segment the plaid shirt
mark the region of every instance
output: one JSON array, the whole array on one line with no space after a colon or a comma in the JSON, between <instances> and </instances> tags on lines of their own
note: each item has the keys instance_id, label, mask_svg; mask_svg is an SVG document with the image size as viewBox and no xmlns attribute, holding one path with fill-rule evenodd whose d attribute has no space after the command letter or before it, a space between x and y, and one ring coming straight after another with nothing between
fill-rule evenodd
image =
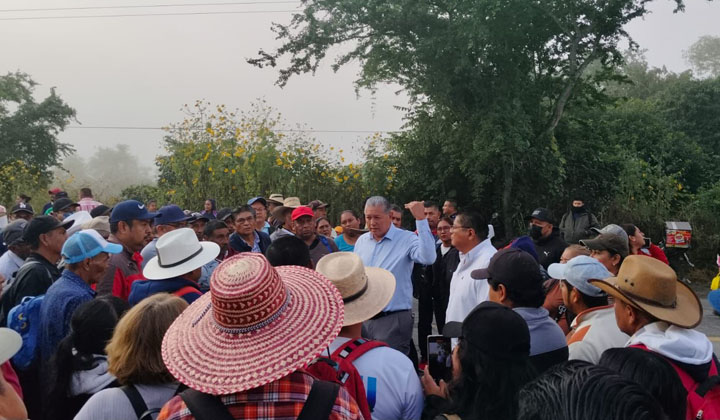
<instances>
[{"instance_id":1,"label":"plaid shirt","mask_svg":"<svg viewBox=\"0 0 720 420\"><path fill-rule=\"evenodd\" d=\"M303 407L315 379L305 371L296 371L274 382L240 393L222 396L222 400L234 419L288 420L297 418ZM356 403L347 391L341 387L330 416L330 420L364 420ZM156 420L190 420L194 418L190 413L185 404L179 396L174 396L162 409Z\"/></svg>"}]
</instances>

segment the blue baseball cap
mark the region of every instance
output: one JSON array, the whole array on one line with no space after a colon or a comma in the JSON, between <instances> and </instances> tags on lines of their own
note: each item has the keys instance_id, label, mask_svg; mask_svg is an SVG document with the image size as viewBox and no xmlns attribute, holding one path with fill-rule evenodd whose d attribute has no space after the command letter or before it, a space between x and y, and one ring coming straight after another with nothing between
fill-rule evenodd
<instances>
[{"instance_id":1,"label":"blue baseball cap","mask_svg":"<svg viewBox=\"0 0 720 420\"><path fill-rule=\"evenodd\" d=\"M115 223L120 221L143 220L154 219L162 214L155 212L149 212L144 204L136 200L127 200L117 204L113 209L110 218L110 223Z\"/></svg>"},{"instance_id":2,"label":"blue baseball cap","mask_svg":"<svg viewBox=\"0 0 720 420\"><path fill-rule=\"evenodd\" d=\"M267 207L267 201L264 197L260 196L252 198L249 201L248 199L247 205L251 205L250 206L256 202L259 201L266 207Z\"/></svg>"},{"instance_id":3,"label":"blue baseball cap","mask_svg":"<svg viewBox=\"0 0 720 420\"><path fill-rule=\"evenodd\" d=\"M192 216L186 215L184 211L177 205L172 204L164 206L159 209L159 215L155 218L154 225L165 225L173 223L182 222L192 219Z\"/></svg>"},{"instance_id":4,"label":"blue baseball cap","mask_svg":"<svg viewBox=\"0 0 720 420\"><path fill-rule=\"evenodd\" d=\"M90 229L77 232L70 236L63 245L61 253L66 263L71 264L76 263L95 256L103 252L114 254L122 253L123 247L120 245L107 242L97 231Z\"/></svg>"},{"instance_id":5,"label":"blue baseball cap","mask_svg":"<svg viewBox=\"0 0 720 420\"><path fill-rule=\"evenodd\" d=\"M588 256L578 256L571 259L566 264L552 263L548 268L548 273L552 278L565 280L574 287L584 294L590 296L595 297L606 296L606 293L599 288L589 283L589 280L603 280L614 276L597 260Z\"/></svg>"}]
</instances>

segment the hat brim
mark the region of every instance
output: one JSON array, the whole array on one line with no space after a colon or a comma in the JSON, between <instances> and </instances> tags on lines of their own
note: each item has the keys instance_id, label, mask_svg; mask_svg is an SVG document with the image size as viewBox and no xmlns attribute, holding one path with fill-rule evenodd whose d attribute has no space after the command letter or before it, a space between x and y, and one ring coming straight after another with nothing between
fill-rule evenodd
<instances>
[{"instance_id":1,"label":"hat brim","mask_svg":"<svg viewBox=\"0 0 720 420\"><path fill-rule=\"evenodd\" d=\"M554 279L566 279L566 272L567 264L553 263L548 266L547 271L549 276Z\"/></svg>"},{"instance_id":2,"label":"hat brim","mask_svg":"<svg viewBox=\"0 0 720 420\"><path fill-rule=\"evenodd\" d=\"M274 218L278 218L284 214L285 212L292 211L297 208L302 206L288 206L282 205L272 210L272 215Z\"/></svg>"},{"instance_id":3,"label":"hat brim","mask_svg":"<svg viewBox=\"0 0 720 420\"><path fill-rule=\"evenodd\" d=\"M9 328L0 328L0 364L4 363L14 356L19 351L22 346L22 339L19 333Z\"/></svg>"},{"instance_id":4,"label":"hat brim","mask_svg":"<svg viewBox=\"0 0 720 420\"><path fill-rule=\"evenodd\" d=\"M447 322L443 327L442 332L442 336L449 338L458 338L462 337L462 322L456 321Z\"/></svg>"},{"instance_id":5,"label":"hat brim","mask_svg":"<svg viewBox=\"0 0 720 420\"><path fill-rule=\"evenodd\" d=\"M394 276L390 271L375 267L365 267L366 275L368 279L367 290L358 298L344 305L345 318L343 326L354 325L370 319L384 309L393 297L396 286L396 281Z\"/></svg>"},{"instance_id":6,"label":"hat brim","mask_svg":"<svg viewBox=\"0 0 720 420\"><path fill-rule=\"evenodd\" d=\"M667 308L639 301L626 293L617 287L618 281L618 277L611 277L604 280L589 280L589 283L599 288L609 295L643 311L658 319L683 328L693 328L700 324L702 320L703 312L701 302L695 293L683 282L677 280L676 299L676 306L673 308Z\"/></svg>"},{"instance_id":7,"label":"hat brim","mask_svg":"<svg viewBox=\"0 0 720 420\"><path fill-rule=\"evenodd\" d=\"M604 244L603 243L602 239L599 239L595 238L593 239L584 239L579 241L580 244L586 247L591 250L608 250L611 248L609 248Z\"/></svg>"},{"instance_id":8,"label":"hat brim","mask_svg":"<svg viewBox=\"0 0 720 420\"><path fill-rule=\"evenodd\" d=\"M472 271L471 274L471 278L478 280L486 279L490 278L489 268L483 268L481 269L477 269Z\"/></svg>"},{"instance_id":9,"label":"hat brim","mask_svg":"<svg viewBox=\"0 0 720 420\"><path fill-rule=\"evenodd\" d=\"M282 203L284 202L271 199L267 199L267 203L270 204L275 204L281 206L284 204Z\"/></svg>"},{"instance_id":10,"label":"hat brim","mask_svg":"<svg viewBox=\"0 0 720 420\"><path fill-rule=\"evenodd\" d=\"M197 255L191 259L177 266L164 268L160 266L158 255L148 261L143 270L143 276L149 280L159 280L177 277L190 272L208 263L218 256L220 252L220 247L215 242L204 241L199 243L202 247L202 251Z\"/></svg>"},{"instance_id":11,"label":"hat brim","mask_svg":"<svg viewBox=\"0 0 720 420\"><path fill-rule=\"evenodd\" d=\"M252 332L234 334L221 331L216 324L212 307L212 289L193 303L176 319L165 334L162 345L163 360L171 374L180 382L196 390L214 395L225 395L240 392L267 384L283 377L305 366L326 349L339 333L343 322L343 310L342 299L337 289L319 273L303 267L293 266L275 267L290 295L289 302L281 316L267 325Z\"/></svg>"}]
</instances>

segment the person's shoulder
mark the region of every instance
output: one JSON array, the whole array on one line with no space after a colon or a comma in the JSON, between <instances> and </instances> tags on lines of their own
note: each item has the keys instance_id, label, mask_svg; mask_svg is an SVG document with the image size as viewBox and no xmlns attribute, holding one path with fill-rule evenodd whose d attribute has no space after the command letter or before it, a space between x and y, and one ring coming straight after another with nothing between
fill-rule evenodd
<instances>
[{"instance_id":1,"label":"person's shoulder","mask_svg":"<svg viewBox=\"0 0 720 420\"><path fill-rule=\"evenodd\" d=\"M75 418L77 420L86 420L107 418L110 414L109 409L111 403L122 398L126 398L120 388L112 387L110 388L106 388L92 395L83 406Z\"/></svg>"},{"instance_id":2,"label":"person's shoulder","mask_svg":"<svg viewBox=\"0 0 720 420\"><path fill-rule=\"evenodd\" d=\"M256 231L261 239L270 240L270 235L267 233L261 230L256 230Z\"/></svg>"}]
</instances>

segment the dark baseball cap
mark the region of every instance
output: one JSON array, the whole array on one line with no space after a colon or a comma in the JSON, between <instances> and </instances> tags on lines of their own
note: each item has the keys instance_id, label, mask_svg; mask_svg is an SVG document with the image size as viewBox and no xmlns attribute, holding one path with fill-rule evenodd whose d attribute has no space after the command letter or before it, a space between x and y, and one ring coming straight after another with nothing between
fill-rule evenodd
<instances>
[{"instance_id":1,"label":"dark baseball cap","mask_svg":"<svg viewBox=\"0 0 720 420\"><path fill-rule=\"evenodd\" d=\"M552 214L549 209L543 208L536 208L530 215L526 217L526 221L533 219L535 219L553 224L554 224L554 219Z\"/></svg>"},{"instance_id":2,"label":"dark baseball cap","mask_svg":"<svg viewBox=\"0 0 720 420\"><path fill-rule=\"evenodd\" d=\"M207 223L210 219L209 217L198 212L192 212L190 218L187 222L194 223L198 221L203 220Z\"/></svg>"},{"instance_id":3,"label":"dark baseball cap","mask_svg":"<svg viewBox=\"0 0 720 420\"><path fill-rule=\"evenodd\" d=\"M55 218L51 216L39 216L34 218L25 226L22 239L26 242L32 244L37 242L40 235L61 227L67 229L71 227L74 223L74 220L60 222Z\"/></svg>"},{"instance_id":4,"label":"dark baseball cap","mask_svg":"<svg viewBox=\"0 0 720 420\"><path fill-rule=\"evenodd\" d=\"M34 211L31 205L27 203L22 202L17 204L12 207L11 212L13 214L20 212L26 212L34 215Z\"/></svg>"},{"instance_id":5,"label":"dark baseball cap","mask_svg":"<svg viewBox=\"0 0 720 420\"><path fill-rule=\"evenodd\" d=\"M79 204L75 202L68 198L59 198L54 201L53 204L52 209L53 207L53 212L60 212L72 206L79 206Z\"/></svg>"},{"instance_id":6,"label":"dark baseball cap","mask_svg":"<svg viewBox=\"0 0 720 420\"><path fill-rule=\"evenodd\" d=\"M110 223L115 223L120 221L141 220L145 220L154 219L162 214L155 212L149 212L144 204L136 200L127 200L117 204L112 210L110 218Z\"/></svg>"},{"instance_id":7,"label":"dark baseball cap","mask_svg":"<svg viewBox=\"0 0 720 420\"><path fill-rule=\"evenodd\" d=\"M610 233L603 233L592 239L579 240L579 243L591 250L608 250L620 255L624 258L629 255L629 244L627 239L619 235Z\"/></svg>"},{"instance_id":8,"label":"dark baseball cap","mask_svg":"<svg viewBox=\"0 0 720 420\"><path fill-rule=\"evenodd\" d=\"M461 338L474 347L495 357L507 360L529 357L530 351L530 334L526 321L518 314L510 308L494 302L486 301L475 307L467 316L462 323L455 321L446 323L443 328L443 336L451 338Z\"/></svg>"},{"instance_id":9,"label":"dark baseball cap","mask_svg":"<svg viewBox=\"0 0 720 420\"><path fill-rule=\"evenodd\" d=\"M229 218L232 214L232 209L230 208L221 208L217 213L217 219L221 221L224 221Z\"/></svg>"},{"instance_id":10,"label":"dark baseball cap","mask_svg":"<svg viewBox=\"0 0 720 420\"><path fill-rule=\"evenodd\" d=\"M90 215L94 218L100 216L109 216L109 215L113 208L102 204L94 208L90 211Z\"/></svg>"},{"instance_id":11,"label":"dark baseball cap","mask_svg":"<svg viewBox=\"0 0 720 420\"><path fill-rule=\"evenodd\" d=\"M166 225L172 223L185 222L193 218L190 216L186 215L182 209L176 205L173 204L164 206L159 209L159 215L155 218L154 223L156 225Z\"/></svg>"},{"instance_id":12,"label":"dark baseball cap","mask_svg":"<svg viewBox=\"0 0 720 420\"><path fill-rule=\"evenodd\" d=\"M3 241L4 245L8 247L12 245L19 244L22 240L24 229L28 223L25 219L19 219L7 225L3 231Z\"/></svg>"},{"instance_id":13,"label":"dark baseball cap","mask_svg":"<svg viewBox=\"0 0 720 420\"><path fill-rule=\"evenodd\" d=\"M538 262L529 253L517 248L507 248L499 251L492 257L487 268L475 270L471 271L471 277L475 279L487 279L494 284L502 284L511 289L536 289L542 282L542 275L539 268Z\"/></svg>"},{"instance_id":14,"label":"dark baseball cap","mask_svg":"<svg viewBox=\"0 0 720 420\"><path fill-rule=\"evenodd\" d=\"M330 206L330 205L319 200L314 200L307 204L313 210L315 210L319 208L326 208Z\"/></svg>"}]
</instances>

